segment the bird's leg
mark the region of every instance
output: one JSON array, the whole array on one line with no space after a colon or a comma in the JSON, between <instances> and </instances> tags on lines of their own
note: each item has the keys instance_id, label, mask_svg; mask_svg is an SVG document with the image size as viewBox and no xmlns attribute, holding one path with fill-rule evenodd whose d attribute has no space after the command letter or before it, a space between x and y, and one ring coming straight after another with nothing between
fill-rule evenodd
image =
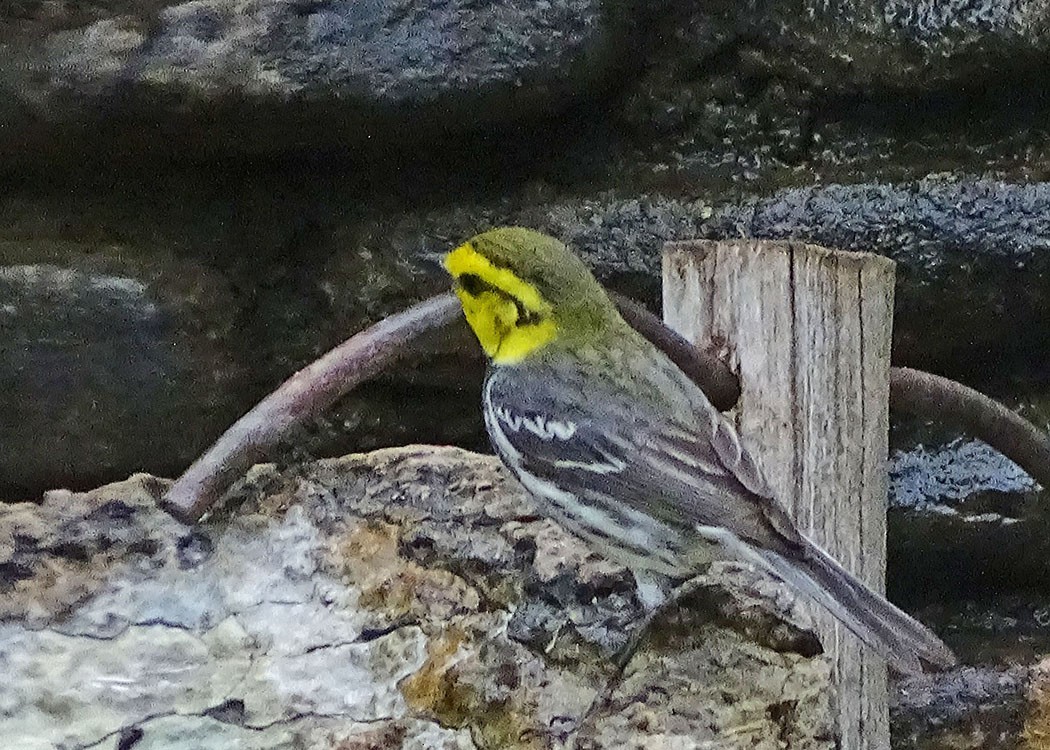
<instances>
[{"instance_id":1,"label":"bird's leg","mask_svg":"<svg viewBox=\"0 0 1050 750\"><path fill-rule=\"evenodd\" d=\"M609 702L614 692L622 682L626 668L647 636L654 622L667 612L679 605L681 601L706 584L707 580L702 575L685 580L674 587L669 594L664 595L656 582L643 574L636 573L639 589L639 598L650 608L625 644L616 654L613 660L613 673L602 690L595 697L576 725L575 733L577 737L593 723L598 714Z\"/></svg>"}]
</instances>

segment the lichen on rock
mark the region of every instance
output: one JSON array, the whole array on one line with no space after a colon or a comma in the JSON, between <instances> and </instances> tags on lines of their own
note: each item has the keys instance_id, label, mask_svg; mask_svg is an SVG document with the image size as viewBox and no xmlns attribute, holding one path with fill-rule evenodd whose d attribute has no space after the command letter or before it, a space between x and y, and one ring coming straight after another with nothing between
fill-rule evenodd
<instances>
[{"instance_id":1,"label":"lichen on rock","mask_svg":"<svg viewBox=\"0 0 1050 750\"><path fill-rule=\"evenodd\" d=\"M699 747L717 737L718 747L832 748L829 666L781 586L738 568L710 574L687 607L664 618L626 669L625 680L585 734L573 735L580 717L611 675L611 658L644 614L630 572L597 556L544 518L494 459L456 449L413 446L314 462L281 473L271 466L256 466L222 510L196 529L186 529L156 507L165 482L143 475L86 493L51 492L40 505L7 505L0 514L0 574L5 595L0 628L0 662L11 677L0 690L0 734L20 748L180 747L499 748L548 748L573 740L590 747Z\"/></svg>"}]
</instances>

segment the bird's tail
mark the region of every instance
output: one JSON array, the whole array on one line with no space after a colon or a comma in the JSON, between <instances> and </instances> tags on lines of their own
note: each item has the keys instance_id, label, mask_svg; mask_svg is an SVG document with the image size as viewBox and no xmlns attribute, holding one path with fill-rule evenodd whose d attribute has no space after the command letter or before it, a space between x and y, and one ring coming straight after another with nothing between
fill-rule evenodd
<instances>
[{"instance_id":1,"label":"bird's tail","mask_svg":"<svg viewBox=\"0 0 1050 750\"><path fill-rule=\"evenodd\" d=\"M773 572L827 610L865 643L883 656L892 667L904 673L922 673L924 663L944 670L958 663L950 649L930 630L858 580L822 549L807 540L807 546L798 557L789 558L772 551L764 551L760 553Z\"/></svg>"}]
</instances>

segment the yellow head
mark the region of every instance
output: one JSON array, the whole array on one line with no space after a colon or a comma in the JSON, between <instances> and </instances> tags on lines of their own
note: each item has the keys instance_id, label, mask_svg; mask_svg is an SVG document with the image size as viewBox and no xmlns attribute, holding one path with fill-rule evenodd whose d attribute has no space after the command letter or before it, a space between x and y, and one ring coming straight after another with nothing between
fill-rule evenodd
<instances>
[{"instance_id":1,"label":"yellow head","mask_svg":"<svg viewBox=\"0 0 1050 750\"><path fill-rule=\"evenodd\" d=\"M462 304L466 318L486 353L496 365L514 365L552 344L573 345L605 333L609 328L625 325L602 288L581 261L558 240L524 228L506 227L479 234L446 255L443 264L454 280L454 289Z\"/></svg>"}]
</instances>

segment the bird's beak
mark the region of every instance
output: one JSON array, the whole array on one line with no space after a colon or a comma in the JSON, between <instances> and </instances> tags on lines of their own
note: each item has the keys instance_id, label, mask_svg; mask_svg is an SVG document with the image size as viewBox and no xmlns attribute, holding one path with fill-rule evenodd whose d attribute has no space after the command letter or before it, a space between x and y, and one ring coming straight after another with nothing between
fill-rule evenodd
<instances>
[{"instance_id":1,"label":"bird's beak","mask_svg":"<svg viewBox=\"0 0 1050 750\"><path fill-rule=\"evenodd\" d=\"M441 252L423 252L418 255L422 265L426 268L428 272L439 271L442 273L448 273L444 265L445 253Z\"/></svg>"}]
</instances>

